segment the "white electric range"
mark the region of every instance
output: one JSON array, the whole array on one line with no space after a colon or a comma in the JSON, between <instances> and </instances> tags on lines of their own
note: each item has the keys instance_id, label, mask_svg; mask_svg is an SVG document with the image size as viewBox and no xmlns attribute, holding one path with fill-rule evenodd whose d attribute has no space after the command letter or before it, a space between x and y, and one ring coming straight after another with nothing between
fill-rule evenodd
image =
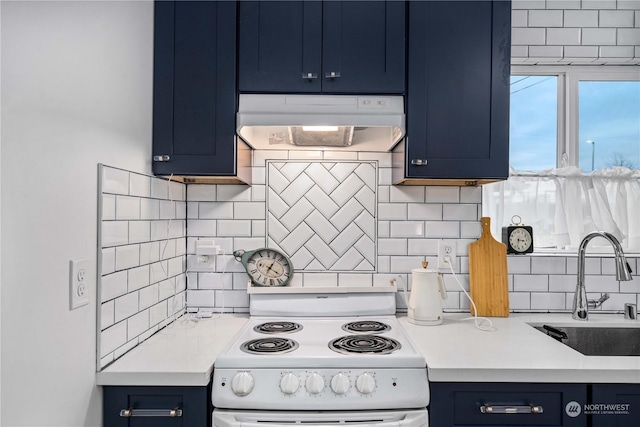
<instances>
[{"instance_id":1,"label":"white electric range","mask_svg":"<svg viewBox=\"0 0 640 427\"><path fill-rule=\"evenodd\" d=\"M428 426L426 405L430 402L426 362L395 317L395 293L352 294L302 294L270 296L252 295L250 307L251 319L217 358L214 367L212 393L214 426L233 426L267 422L272 424L308 423L320 425L338 422L372 425Z\"/></svg>"}]
</instances>

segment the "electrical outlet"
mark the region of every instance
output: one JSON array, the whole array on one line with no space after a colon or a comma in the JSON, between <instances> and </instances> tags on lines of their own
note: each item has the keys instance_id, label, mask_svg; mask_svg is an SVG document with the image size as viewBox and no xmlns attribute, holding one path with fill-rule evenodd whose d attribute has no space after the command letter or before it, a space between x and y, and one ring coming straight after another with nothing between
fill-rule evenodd
<instances>
[{"instance_id":1,"label":"electrical outlet","mask_svg":"<svg viewBox=\"0 0 640 427\"><path fill-rule=\"evenodd\" d=\"M69 264L69 274L70 296L69 302L70 306L70 310L89 304L88 285L89 271L88 273L89 260L85 259L82 260L71 260Z\"/></svg>"},{"instance_id":2,"label":"electrical outlet","mask_svg":"<svg viewBox=\"0 0 640 427\"><path fill-rule=\"evenodd\" d=\"M456 240L440 240L438 243L438 268L446 269L449 270L449 264L444 261L445 257L449 257L451 267L454 268L456 263L456 258L457 254L456 249Z\"/></svg>"}]
</instances>

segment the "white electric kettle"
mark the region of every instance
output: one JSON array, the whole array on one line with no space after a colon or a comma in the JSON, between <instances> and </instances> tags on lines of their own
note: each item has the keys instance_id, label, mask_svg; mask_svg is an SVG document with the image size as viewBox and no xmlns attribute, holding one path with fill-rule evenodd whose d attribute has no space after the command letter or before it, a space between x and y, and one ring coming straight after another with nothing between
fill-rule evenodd
<instances>
[{"instance_id":1,"label":"white electric kettle","mask_svg":"<svg viewBox=\"0 0 640 427\"><path fill-rule=\"evenodd\" d=\"M412 287L410 295L408 297L405 286L405 298L408 309L408 322L419 325L438 325L443 322L442 301L448 297L446 292L442 275L437 270L427 269L428 263L423 261L423 269L412 269Z\"/></svg>"}]
</instances>

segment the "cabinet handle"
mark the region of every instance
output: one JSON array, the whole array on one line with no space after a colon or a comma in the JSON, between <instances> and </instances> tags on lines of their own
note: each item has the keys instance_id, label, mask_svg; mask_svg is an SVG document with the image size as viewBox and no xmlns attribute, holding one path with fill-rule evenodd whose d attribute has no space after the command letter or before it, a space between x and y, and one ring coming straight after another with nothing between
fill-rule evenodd
<instances>
[{"instance_id":1,"label":"cabinet handle","mask_svg":"<svg viewBox=\"0 0 640 427\"><path fill-rule=\"evenodd\" d=\"M302 76L303 79L317 79L317 73L303 73Z\"/></svg>"},{"instance_id":2,"label":"cabinet handle","mask_svg":"<svg viewBox=\"0 0 640 427\"><path fill-rule=\"evenodd\" d=\"M332 71L325 74L325 78L332 78L330 79L340 78L340 72L339 72Z\"/></svg>"},{"instance_id":3,"label":"cabinet handle","mask_svg":"<svg viewBox=\"0 0 640 427\"><path fill-rule=\"evenodd\" d=\"M429 162L425 159L412 159L411 162L412 165L423 166L427 165L427 162Z\"/></svg>"},{"instance_id":4,"label":"cabinet handle","mask_svg":"<svg viewBox=\"0 0 640 427\"><path fill-rule=\"evenodd\" d=\"M181 409L177 408L171 409L138 409L128 408L120 411L120 416L128 418L131 417L182 417L183 413Z\"/></svg>"},{"instance_id":5,"label":"cabinet handle","mask_svg":"<svg viewBox=\"0 0 640 427\"><path fill-rule=\"evenodd\" d=\"M165 162L170 160L170 156L168 155L157 155L153 156L153 161L161 162Z\"/></svg>"},{"instance_id":6,"label":"cabinet handle","mask_svg":"<svg viewBox=\"0 0 640 427\"><path fill-rule=\"evenodd\" d=\"M480 412L484 414L539 414L543 413L543 407L538 405L506 406L508 405L480 405Z\"/></svg>"}]
</instances>

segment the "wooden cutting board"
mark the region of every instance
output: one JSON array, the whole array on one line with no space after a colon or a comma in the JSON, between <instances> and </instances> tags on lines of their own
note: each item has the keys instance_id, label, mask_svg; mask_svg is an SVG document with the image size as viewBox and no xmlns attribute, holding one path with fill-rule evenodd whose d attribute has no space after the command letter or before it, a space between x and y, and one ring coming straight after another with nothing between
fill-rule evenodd
<instances>
[{"instance_id":1,"label":"wooden cutting board","mask_svg":"<svg viewBox=\"0 0 640 427\"><path fill-rule=\"evenodd\" d=\"M470 294L476 305L478 316L499 317L507 317L509 313L509 304L506 249L506 245L495 240L491 234L489 217L481 217L482 233L478 240L469 244L469 258ZM473 305L470 312L474 314Z\"/></svg>"}]
</instances>

